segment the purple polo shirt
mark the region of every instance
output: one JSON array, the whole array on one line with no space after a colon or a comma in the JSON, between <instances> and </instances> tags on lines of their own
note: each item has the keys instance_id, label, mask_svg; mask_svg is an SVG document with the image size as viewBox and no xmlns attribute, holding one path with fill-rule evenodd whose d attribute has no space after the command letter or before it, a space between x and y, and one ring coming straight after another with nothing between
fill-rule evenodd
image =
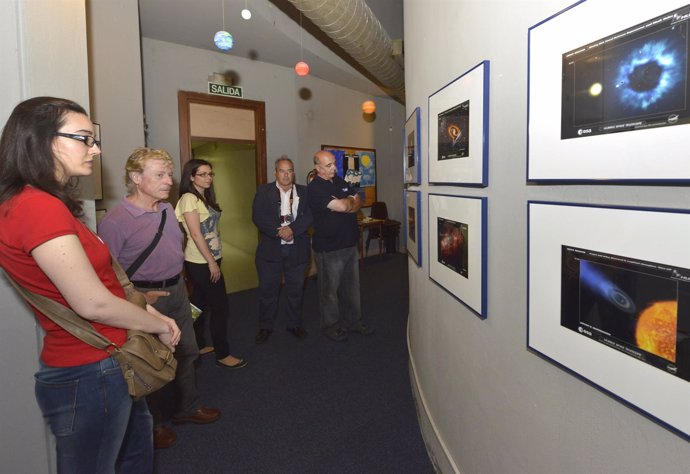
<instances>
[{"instance_id":1,"label":"purple polo shirt","mask_svg":"<svg viewBox=\"0 0 690 474\"><path fill-rule=\"evenodd\" d=\"M182 271L184 259L183 246L183 235L176 218L174 210L170 203L160 202L157 211L148 210L135 206L124 197L120 204L106 214L98 226L98 234L108 246L112 254L122 266L125 271L149 245L152 241L160 224L163 209L167 209L166 214L166 221L161 238L156 247L130 279L136 281L162 281L179 275Z\"/></svg>"}]
</instances>

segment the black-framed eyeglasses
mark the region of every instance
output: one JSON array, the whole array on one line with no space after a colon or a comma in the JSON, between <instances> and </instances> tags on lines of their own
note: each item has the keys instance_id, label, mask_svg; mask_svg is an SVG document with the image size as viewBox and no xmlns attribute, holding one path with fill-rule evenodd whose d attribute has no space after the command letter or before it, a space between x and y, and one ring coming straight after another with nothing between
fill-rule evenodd
<instances>
[{"instance_id":1,"label":"black-framed eyeglasses","mask_svg":"<svg viewBox=\"0 0 690 474\"><path fill-rule=\"evenodd\" d=\"M209 177L214 177L216 173L212 172L203 172L201 173L196 173L195 176L202 177L202 178Z\"/></svg>"},{"instance_id":2,"label":"black-framed eyeglasses","mask_svg":"<svg viewBox=\"0 0 690 474\"><path fill-rule=\"evenodd\" d=\"M94 147L94 143L100 149L101 145L101 141L93 137L94 136L73 134L61 132L56 132L56 135L59 136L68 138L80 141L85 144L89 148Z\"/></svg>"}]
</instances>

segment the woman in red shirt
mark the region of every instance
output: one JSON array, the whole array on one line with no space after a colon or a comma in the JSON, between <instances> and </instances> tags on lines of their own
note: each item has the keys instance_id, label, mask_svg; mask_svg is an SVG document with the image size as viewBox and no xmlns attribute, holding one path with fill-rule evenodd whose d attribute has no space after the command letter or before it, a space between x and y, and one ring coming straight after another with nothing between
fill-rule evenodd
<instances>
[{"instance_id":1,"label":"woman in red shirt","mask_svg":"<svg viewBox=\"0 0 690 474\"><path fill-rule=\"evenodd\" d=\"M111 257L106 245L80 221L82 206L75 193L76 178L92 174L94 156L100 154L100 144L94 135L94 127L83 108L72 101L49 97L37 97L20 103L13 111L4 128L0 140L0 221L0 266L22 287L52 299L70 308L93 325L95 329L117 344L125 343L127 329L136 329L159 335L160 339L173 349L180 337L176 323L149 306L144 310L127 301L111 266ZM56 439L58 471L64 473L93 472L152 472L152 421L144 399L134 402L128 393L126 384L116 361L104 351L94 348L68 333L33 307L39 323L45 332L35 390L38 404Z\"/></svg>"}]
</instances>

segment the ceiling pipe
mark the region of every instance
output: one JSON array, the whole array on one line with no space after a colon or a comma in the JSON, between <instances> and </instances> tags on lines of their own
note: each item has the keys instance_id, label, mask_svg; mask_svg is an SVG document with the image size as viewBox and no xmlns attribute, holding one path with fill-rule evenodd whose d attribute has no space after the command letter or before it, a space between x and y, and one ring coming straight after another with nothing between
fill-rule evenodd
<instances>
[{"instance_id":1,"label":"ceiling pipe","mask_svg":"<svg viewBox=\"0 0 690 474\"><path fill-rule=\"evenodd\" d=\"M391 96L398 98L403 104L405 99L404 82L404 72L402 68L393 58L393 42L378 20L364 0L288 0L356 61L364 67L387 91Z\"/></svg>"}]
</instances>

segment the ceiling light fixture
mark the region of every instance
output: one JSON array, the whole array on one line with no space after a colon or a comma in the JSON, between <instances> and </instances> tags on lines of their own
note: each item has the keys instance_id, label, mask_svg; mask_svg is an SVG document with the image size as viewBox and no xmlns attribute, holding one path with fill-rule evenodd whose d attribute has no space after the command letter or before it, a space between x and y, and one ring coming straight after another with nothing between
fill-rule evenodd
<instances>
[{"instance_id":1,"label":"ceiling light fixture","mask_svg":"<svg viewBox=\"0 0 690 474\"><path fill-rule=\"evenodd\" d=\"M245 0L245 8L241 11L241 15L243 19L247 20L251 19L252 14L251 13L247 6L247 1L249 0Z\"/></svg>"},{"instance_id":2,"label":"ceiling light fixture","mask_svg":"<svg viewBox=\"0 0 690 474\"><path fill-rule=\"evenodd\" d=\"M303 59L303 54L302 31L303 31L302 24L302 14L300 10L300 61L296 63L295 68L294 66L295 71L298 76L304 76L308 75L309 71L309 67L307 63Z\"/></svg>"},{"instance_id":3,"label":"ceiling light fixture","mask_svg":"<svg viewBox=\"0 0 690 474\"><path fill-rule=\"evenodd\" d=\"M371 100L367 100L362 103L362 109L365 114L372 114L376 111L376 106L375 102Z\"/></svg>"},{"instance_id":4,"label":"ceiling light fixture","mask_svg":"<svg viewBox=\"0 0 690 474\"><path fill-rule=\"evenodd\" d=\"M223 29L217 32L214 36L214 42L217 48L223 51L227 51L233 48L234 42L232 35L225 30L224 6L225 0L222 0L222 7Z\"/></svg>"}]
</instances>

